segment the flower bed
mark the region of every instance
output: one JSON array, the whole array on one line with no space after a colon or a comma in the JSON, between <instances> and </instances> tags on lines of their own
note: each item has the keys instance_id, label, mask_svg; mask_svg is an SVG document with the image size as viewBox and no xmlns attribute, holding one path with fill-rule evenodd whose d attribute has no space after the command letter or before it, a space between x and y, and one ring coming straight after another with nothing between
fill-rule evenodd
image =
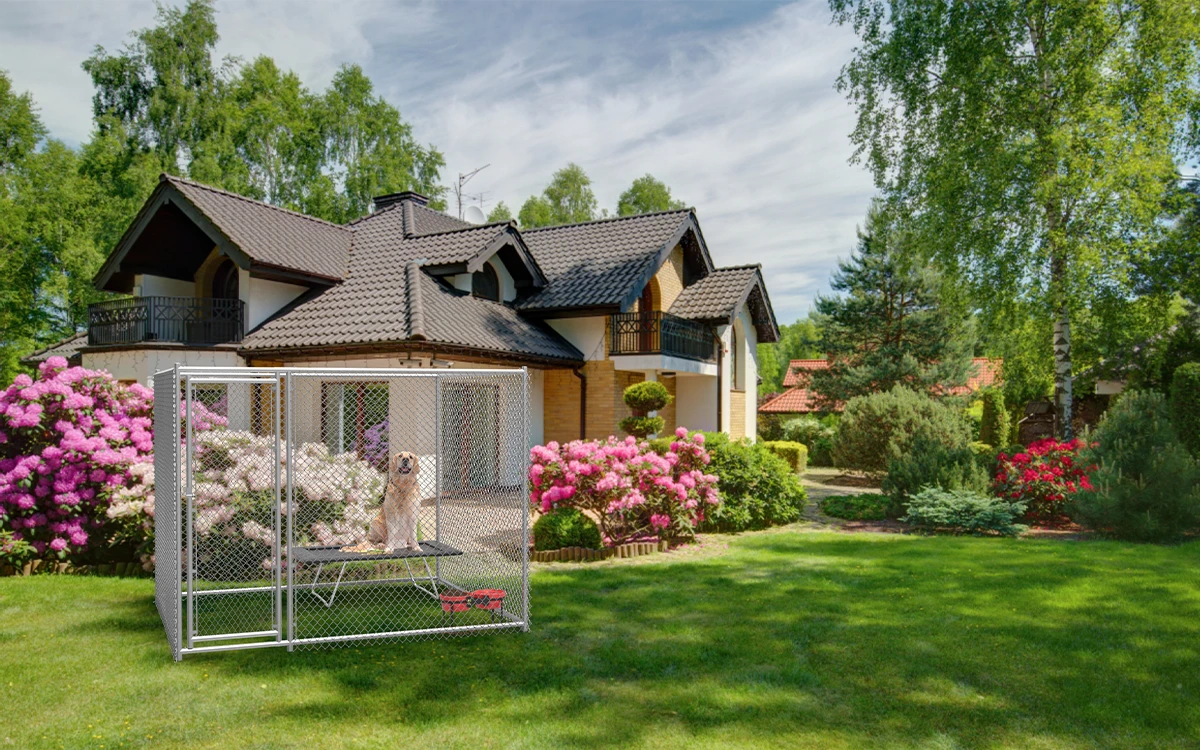
<instances>
[{"instance_id":1,"label":"flower bed","mask_svg":"<svg viewBox=\"0 0 1200 750\"><path fill-rule=\"evenodd\" d=\"M561 445L553 441L544 446L535 446L531 451L531 501L536 509L546 512L563 507L575 507L598 519L604 537L609 545L653 537L671 540L692 538L707 509L718 505L717 477L704 471L710 459L701 433L689 437L686 429L679 428L669 450L661 456L646 443L629 436L621 442L612 437L605 441L574 441Z\"/></svg>"},{"instance_id":2,"label":"flower bed","mask_svg":"<svg viewBox=\"0 0 1200 750\"><path fill-rule=\"evenodd\" d=\"M1031 443L1025 451L1009 456L1003 452L997 455L997 468L993 483L993 492L997 497L1026 504L1025 521L1042 526L1059 526L1071 523L1066 511L1069 500L1077 491L1092 489L1087 475L1090 469L1079 460L1079 453L1086 445L1080 438L1064 443L1050 438Z\"/></svg>"}]
</instances>

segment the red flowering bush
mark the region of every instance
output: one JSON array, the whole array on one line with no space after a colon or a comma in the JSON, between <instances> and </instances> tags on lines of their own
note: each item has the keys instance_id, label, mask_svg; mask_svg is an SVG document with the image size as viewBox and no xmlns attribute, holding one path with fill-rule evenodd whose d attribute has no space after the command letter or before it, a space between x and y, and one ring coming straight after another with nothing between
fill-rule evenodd
<instances>
[{"instance_id":1,"label":"red flowering bush","mask_svg":"<svg viewBox=\"0 0 1200 750\"><path fill-rule=\"evenodd\" d=\"M1076 492L1092 488L1087 476L1090 468L1080 461L1080 451L1087 446L1080 438L1065 443L1049 438L1032 443L1025 451L1009 456L1001 452L997 457L997 468L993 483L993 491L999 498L1025 503L1027 508L1025 518L1031 523L1045 526L1061 525L1069 522L1067 504Z\"/></svg>"},{"instance_id":2,"label":"red flowering bush","mask_svg":"<svg viewBox=\"0 0 1200 750\"><path fill-rule=\"evenodd\" d=\"M664 455L656 454L645 441L638 443L632 436L620 441L612 437L605 441L574 441L563 445L553 442L531 449L531 503L544 514L559 508L576 508L596 518L607 541L613 544L644 536L657 536L667 539L692 538L706 508L719 504L717 477L705 471L710 458L704 447L704 435L690 435L681 427Z\"/></svg>"}]
</instances>

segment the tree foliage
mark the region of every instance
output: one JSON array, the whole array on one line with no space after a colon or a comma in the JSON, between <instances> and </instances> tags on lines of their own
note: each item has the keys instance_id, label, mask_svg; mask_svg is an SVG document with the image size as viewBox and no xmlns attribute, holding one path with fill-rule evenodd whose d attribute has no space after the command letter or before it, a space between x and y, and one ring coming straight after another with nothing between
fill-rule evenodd
<instances>
[{"instance_id":1,"label":"tree foliage","mask_svg":"<svg viewBox=\"0 0 1200 750\"><path fill-rule=\"evenodd\" d=\"M649 174L647 174L634 180L630 187L619 196L617 207L617 216L627 216L648 213L682 209L687 207L685 203L672 197L671 190L666 184Z\"/></svg>"},{"instance_id":2,"label":"tree foliage","mask_svg":"<svg viewBox=\"0 0 1200 750\"><path fill-rule=\"evenodd\" d=\"M530 196L520 208L519 221L522 227L533 228L590 221L597 218L597 201L591 186L591 180L578 164L571 163L554 173L551 181L540 196Z\"/></svg>"},{"instance_id":3,"label":"tree foliage","mask_svg":"<svg viewBox=\"0 0 1200 750\"><path fill-rule=\"evenodd\" d=\"M826 411L855 397L890 390L897 385L933 395L964 384L971 374L974 337L968 319L941 302L941 279L912 251L912 235L891 222L878 204L868 214L866 225L859 233L859 245L849 261L841 262L830 286L841 295L816 299L821 326L819 349L830 357L829 368L810 372L809 387L816 392L818 406Z\"/></svg>"},{"instance_id":4,"label":"tree foliage","mask_svg":"<svg viewBox=\"0 0 1200 750\"><path fill-rule=\"evenodd\" d=\"M1030 1L1006 0L984 3L894 3L887 0L830 0L836 22L853 26L861 41L853 59L843 70L838 84L858 109L854 157L867 165L891 202L918 217L921 232L941 259L971 283L980 306L993 311L1010 303L1031 305L1031 312L1054 325L1041 344L1053 353L1060 412L1070 413L1072 389L1071 327L1080 311L1102 296L1116 303L1129 299L1133 261L1152 251L1164 226L1160 222L1183 156L1198 143L1200 103L1200 10L1193 0L1141 3L1130 0Z\"/></svg>"},{"instance_id":5,"label":"tree foliage","mask_svg":"<svg viewBox=\"0 0 1200 750\"><path fill-rule=\"evenodd\" d=\"M513 217L510 209L503 201L499 201L487 215L488 223L512 221Z\"/></svg>"},{"instance_id":6,"label":"tree foliage","mask_svg":"<svg viewBox=\"0 0 1200 750\"><path fill-rule=\"evenodd\" d=\"M759 395L779 392L783 388L782 383L791 360L816 358L824 356L820 349L820 331L816 322L812 316L807 316L791 324L781 325L779 341L773 344L759 344L757 348L759 368L759 376L763 381L759 387Z\"/></svg>"}]
</instances>

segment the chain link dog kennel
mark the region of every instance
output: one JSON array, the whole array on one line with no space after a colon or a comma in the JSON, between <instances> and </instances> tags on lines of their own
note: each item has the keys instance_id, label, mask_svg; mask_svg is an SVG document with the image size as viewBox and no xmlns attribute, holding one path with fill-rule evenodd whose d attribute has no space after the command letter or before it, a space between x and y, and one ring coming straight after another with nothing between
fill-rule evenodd
<instances>
[{"instance_id":1,"label":"chain link dog kennel","mask_svg":"<svg viewBox=\"0 0 1200 750\"><path fill-rule=\"evenodd\" d=\"M156 602L174 658L198 652L278 646L301 648L528 628L528 376L525 370L245 368L178 367L154 375Z\"/></svg>"}]
</instances>

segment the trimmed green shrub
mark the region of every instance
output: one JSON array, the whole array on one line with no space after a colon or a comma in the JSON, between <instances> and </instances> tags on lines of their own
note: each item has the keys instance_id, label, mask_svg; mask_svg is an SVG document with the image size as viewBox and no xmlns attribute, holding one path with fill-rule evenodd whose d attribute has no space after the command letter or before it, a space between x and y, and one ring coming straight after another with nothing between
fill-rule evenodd
<instances>
[{"instance_id":1,"label":"trimmed green shrub","mask_svg":"<svg viewBox=\"0 0 1200 750\"><path fill-rule=\"evenodd\" d=\"M539 517L533 526L534 549L540 551L560 549L566 547L581 547L598 550L601 546L601 536L597 523L577 509L568 507L555 510Z\"/></svg>"},{"instance_id":2,"label":"trimmed green shrub","mask_svg":"<svg viewBox=\"0 0 1200 750\"><path fill-rule=\"evenodd\" d=\"M799 442L782 441L762 441L763 445L790 465L794 473L803 474L807 468L807 447Z\"/></svg>"},{"instance_id":3,"label":"trimmed green shrub","mask_svg":"<svg viewBox=\"0 0 1200 750\"><path fill-rule=\"evenodd\" d=\"M759 413L757 420L757 429L759 440L773 441L785 439L782 433L782 426L783 420L781 415L773 413Z\"/></svg>"},{"instance_id":4,"label":"trimmed green shrub","mask_svg":"<svg viewBox=\"0 0 1200 750\"><path fill-rule=\"evenodd\" d=\"M1171 383L1171 398L1170 402L1171 416L1180 439L1194 457L1200 460L1200 362L1192 362L1179 366L1174 372Z\"/></svg>"},{"instance_id":5,"label":"trimmed green shrub","mask_svg":"<svg viewBox=\"0 0 1200 750\"><path fill-rule=\"evenodd\" d=\"M663 383L656 381L645 381L629 386L623 393L623 399L625 404L634 411L643 413L660 410L672 402L673 398Z\"/></svg>"},{"instance_id":6,"label":"trimmed green shrub","mask_svg":"<svg viewBox=\"0 0 1200 750\"><path fill-rule=\"evenodd\" d=\"M981 394L983 407L980 431L979 442L991 446L1002 445L1008 441L1010 432L1009 415L1005 405L1003 393L1000 389L985 389Z\"/></svg>"},{"instance_id":7,"label":"trimmed green shrub","mask_svg":"<svg viewBox=\"0 0 1200 750\"><path fill-rule=\"evenodd\" d=\"M1161 393L1148 391L1129 393L1107 412L1093 436L1095 443L1083 453L1081 460L1095 466L1074 498L1071 514L1076 521L1119 538L1140 541L1169 541L1200 528L1200 467L1187 451L1170 419L1169 408Z\"/></svg>"},{"instance_id":8,"label":"trimmed green shrub","mask_svg":"<svg viewBox=\"0 0 1200 750\"><path fill-rule=\"evenodd\" d=\"M923 434L918 434L907 451L889 462L887 474L882 483L882 490L891 500L890 512L897 516L903 513L910 496L920 491L923 487L930 486L946 490L965 490L986 495L990 484L990 477L983 462L969 446L947 446Z\"/></svg>"},{"instance_id":9,"label":"trimmed green shrub","mask_svg":"<svg viewBox=\"0 0 1200 750\"><path fill-rule=\"evenodd\" d=\"M860 470L877 476L885 474L892 459L905 454L909 449L915 436L920 433L941 444L952 447L965 447L970 439L970 428L960 411L923 394L896 385L891 391L852 398L847 404L842 416L833 450L834 464L840 467Z\"/></svg>"},{"instance_id":10,"label":"trimmed green shrub","mask_svg":"<svg viewBox=\"0 0 1200 750\"><path fill-rule=\"evenodd\" d=\"M719 478L718 485L721 502L702 524L701 529L711 531L739 531L789 523L798 520L806 504L806 493L797 476L786 462L761 443L751 443L744 439L733 441L725 433L705 432L705 446L711 458L708 470Z\"/></svg>"},{"instance_id":11,"label":"trimmed green shrub","mask_svg":"<svg viewBox=\"0 0 1200 750\"><path fill-rule=\"evenodd\" d=\"M870 493L865 493L857 495L838 495L826 497L820 501L820 508L823 513L832 517L848 520L881 520L887 518L890 504L889 498L885 495Z\"/></svg>"},{"instance_id":12,"label":"trimmed green shrub","mask_svg":"<svg viewBox=\"0 0 1200 750\"><path fill-rule=\"evenodd\" d=\"M646 439L649 435L661 433L666 425L662 417L636 416L631 416L620 419L619 426L622 431L639 439Z\"/></svg>"},{"instance_id":13,"label":"trimmed green shrub","mask_svg":"<svg viewBox=\"0 0 1200 750\"><path fill-rule=\"evenodd\" d=\"M967 490L947 490L931 487L927 487L909 498L907 514L901 519L914 527L930 531L947 531L977 534L985 532L994 532L1008 536L1015 536L1026 530L1027 526L1015 522L1026 510L1022 503L1012 503Z\"/></svg>"},{"instance_id":14,"label":"trimmed green shrub","mask_svg":"<svg viewBox=\"0 0 1200 750\"><path fill-rule=\"evenodd\" d=\"M780 430L780 440L802 443L808 448L808 464L814 466L832 466L832 447L837 434L837 416L831 416L820 420L812 414L784 421Z\"/></svg>"}]
</instances>

